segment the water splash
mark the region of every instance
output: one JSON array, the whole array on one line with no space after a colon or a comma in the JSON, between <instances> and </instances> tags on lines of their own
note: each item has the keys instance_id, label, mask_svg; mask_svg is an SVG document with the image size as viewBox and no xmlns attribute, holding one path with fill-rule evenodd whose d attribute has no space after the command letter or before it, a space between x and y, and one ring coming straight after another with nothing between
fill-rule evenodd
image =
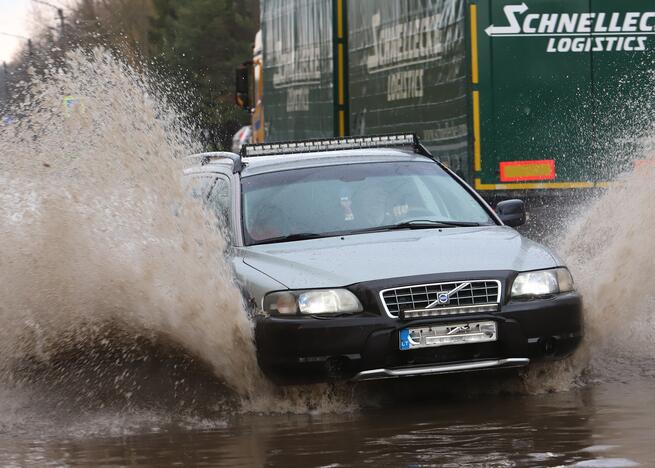
<instances>
[{"instance_id":1,"label":"water splash","mask_svg":"<svg viewBox=\"0 0 655 468\"><path fill-rule=\"evenodd\" d=\"M199 149L192 138L192 130L161 97L161 86L100 48L89 54L78 51L69 54L66 70L51 69L36 81L24 103L17 109L18 123L0 129L0 306L0 368L5 382L11 380L24 362L47 362L85 342L111 339L111 330L118 329L129 344L143 337L176 345L210 365L216 375L241 396L253 395L261 380L255 359L251 324L224 256L225 242L210 215L197 202L185 196L182 178L183 157Z\"/></svg>"},{"instance_id":2,"label":"water splash","mask_svg":"<svg viewBox=\"0 0 655 468\"><path fill-rule=\"evenodd\" d=\"M574 274L579 288L584 296L587 331L587 349L592 362L592 371L602 378L616 377L621 378L649 374L655 354L655 342L652 338L652 332L655 328L655 238L655 212L652 208L652 202L655 198L655 187L652 183L655 161L652 153L647 153L642 161L632 172L625 174L599 198L586 207L579 220L571 226L562 244L561 250Z\"/></svg>"}]
</instances>

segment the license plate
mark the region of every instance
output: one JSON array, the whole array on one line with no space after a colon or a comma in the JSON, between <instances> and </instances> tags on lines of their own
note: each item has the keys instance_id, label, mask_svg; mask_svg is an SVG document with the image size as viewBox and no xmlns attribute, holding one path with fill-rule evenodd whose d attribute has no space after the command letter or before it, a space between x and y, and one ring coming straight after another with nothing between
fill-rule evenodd
<instances>
[{"instance_id":1,"label":"license plate","mask_svg":"<svg viewBox=\"0 0 655 468\"><path fill-rule=\"evenodd\" d=\"M452 345L489 342L497 341L497 324L493 321L481 321L479 322L468 322L434 326L400 329L400 350L405 350Z\"/></svg>"}]
</instances>

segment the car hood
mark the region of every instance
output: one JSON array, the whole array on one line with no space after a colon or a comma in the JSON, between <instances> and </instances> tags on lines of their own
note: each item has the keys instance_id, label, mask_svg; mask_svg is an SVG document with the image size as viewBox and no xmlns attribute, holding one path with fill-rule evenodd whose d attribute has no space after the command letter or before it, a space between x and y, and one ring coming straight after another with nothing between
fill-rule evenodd
<instances>
[{"instance_id":1,"label":"car hood","mask_svg":"<svg viewBox=\"0 0 655 468\"><path fill-rule=\"evenodd\" d=\"M482 227L391 231L272 244L251 246L242 249L243 262L292 289L339 287L361 282L388 278L470 271L495 270L525 271L548 268L561 265L560 260L547 248L522 236L514 229L504 226L486 226Z\"/></svg>"}]
</instances>

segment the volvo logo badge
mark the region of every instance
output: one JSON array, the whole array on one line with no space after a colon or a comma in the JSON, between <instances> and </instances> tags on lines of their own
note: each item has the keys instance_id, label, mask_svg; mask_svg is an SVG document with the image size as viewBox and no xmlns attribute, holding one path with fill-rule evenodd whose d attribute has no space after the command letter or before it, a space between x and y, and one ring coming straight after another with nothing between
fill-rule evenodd
<instances>
[{"instance_id":1,"label":"volvo logo badge","mask_svg":"<svg viewBox=\"0 0 655 468\"><path fill-rule=\"evenodd\" d=\"M430 309L437 306L446 305L450 303L451 298L454 294L467 287L472 283L468 282L465 282L458 285L450 291L445 292L441 291L437 293L437 299L426 306L426 309Z\"/></svg>"}]
</instances>

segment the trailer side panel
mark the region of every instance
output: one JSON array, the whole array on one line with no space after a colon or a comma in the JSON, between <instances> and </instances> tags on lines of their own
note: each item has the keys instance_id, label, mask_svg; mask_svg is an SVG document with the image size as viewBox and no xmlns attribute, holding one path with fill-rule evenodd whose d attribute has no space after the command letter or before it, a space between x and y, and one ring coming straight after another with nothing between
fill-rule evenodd
<instances>
[{"instance_id":1,"label":"trailer side panel","mask_svg":"<svg viewBox=\"0 0 655 468\"><path fill-rule=\"evenodd\" d=\"M640 157L638 143L652 123L653 79L650 73L655 62L655 9L647 2L636 0L617 1L609 0L478 0L476 4L480 78L479 86L481 134L479 170L475 174L475 187L480 190L576 189L603 186L620 172L631 167L632 159Z\"/></svg>"},{"instance_id":2,"label":"trailer side panel","mask_svg":"<svg viewBox=\"0 0 655 468\"><path fill-rule=\"evenodd\" d=\"M379 134L410 131L417 133L430 150L462 175L469 176L471 172L469 153L469 102L468 83L469 65L466 42L466 2L462 0L359 0L348 2L351 116L350 123L351 133L356 135Z\"/></svg>"},{"instance_id":3,"label":"trailer side panel","mask_svg":"<svg viewBox=\"0 0 655 468\"><path fill-rule=\"evenodd\" d=\"M263 39L264 69L264 91L263 95L266 141L276 141L326 137L333 135L332 2L320 0L265 0L261 6L261 19Z\"/></svg>"}]
</instances>

